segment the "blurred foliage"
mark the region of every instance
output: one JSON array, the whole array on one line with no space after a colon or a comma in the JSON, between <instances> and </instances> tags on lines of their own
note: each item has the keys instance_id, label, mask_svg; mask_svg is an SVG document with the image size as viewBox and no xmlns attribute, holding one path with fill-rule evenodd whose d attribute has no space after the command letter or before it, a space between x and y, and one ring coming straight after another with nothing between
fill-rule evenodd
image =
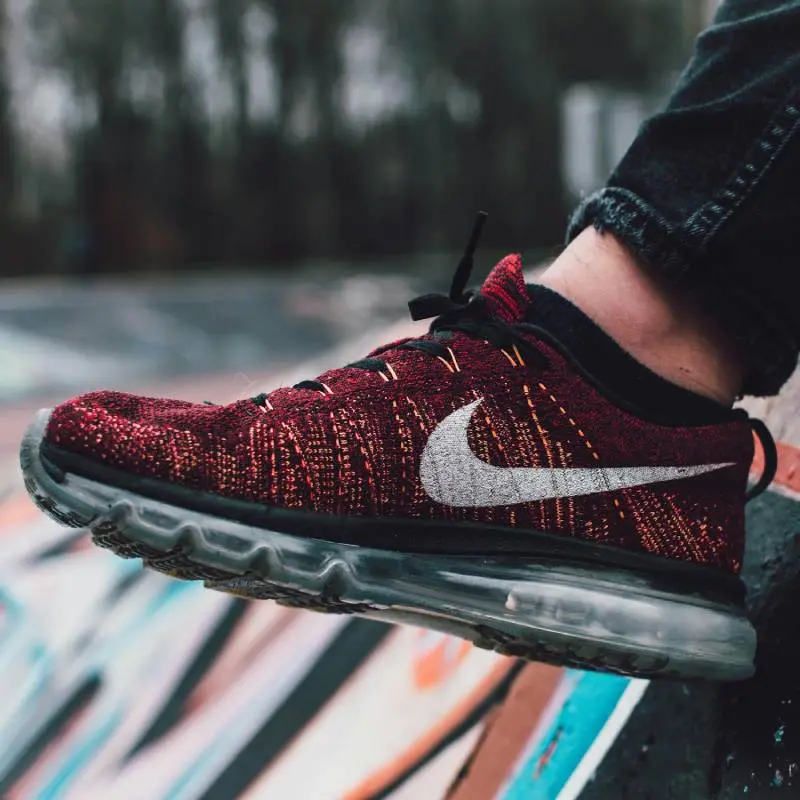
<instances>
[{"instance_id":1,"label":"blurred foliage","mask_svg":"<svg viewBox=\"0 0 800 800\"><path fill-rule=\"evenodd\" d=\"M10 254L0 272L74 270L92 272L229 263L287 263L307 258L371 258L460 247L473 211L485 207L493 214L487 242L501 246L550 245L560 240L568 210L560 166L562 93L574 83L598 83L639 92L654 92L686 57L690 44L686 5L670 0L201 0L29 0L36 64L59 75L77 112L65 132L67 158L38 182L41 197L34 214L14 214L14 165L27 147L8 112L6 74L0 73L0 229ZM198 62L192 41L207 53Z\"/></svg>"}]
</instances>

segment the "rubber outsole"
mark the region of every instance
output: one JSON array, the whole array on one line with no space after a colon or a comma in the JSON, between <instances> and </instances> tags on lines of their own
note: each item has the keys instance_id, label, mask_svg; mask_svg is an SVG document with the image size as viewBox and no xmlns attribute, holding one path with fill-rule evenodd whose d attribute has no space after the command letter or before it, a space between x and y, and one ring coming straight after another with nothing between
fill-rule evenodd
<instances>
[{"instance_id":1,"label":"rubber outsole","mask_svg":"<svg viewBox=\"0 0 800 800\"><path fill-rule=\"evenodd\" d=\"M286 606L340 614L358 614L381 620L419 625L458 635L483 648L526 659L645 678L737 680L752 676L757 636L740 607L695 595L666 591L644 576L623 570L551 561L504 560L433 554L410 555L279 533L185 509L69 473L56 474L43 463L40 450L50 411L42 411L30 426L21 446L20 458L26 488L39 508L64 525L90 529L94 543L125 558L141 558L147 567L183 580L201 580L208 588L253 599L272 599Z\"/></svg>"}]
</instances>

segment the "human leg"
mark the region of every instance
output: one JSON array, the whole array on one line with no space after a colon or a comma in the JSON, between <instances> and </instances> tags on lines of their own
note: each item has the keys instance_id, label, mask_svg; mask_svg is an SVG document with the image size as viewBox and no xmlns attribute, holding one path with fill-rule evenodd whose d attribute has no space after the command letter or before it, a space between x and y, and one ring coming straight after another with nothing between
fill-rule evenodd
<instances>
[{"instance_id":1,"label":"human leg","mask_svg":"<svg viewBox=\"0 0 800 800\"><path fill-rule=\"evenodd\" d=\"M670 367L658 345L645 334L647 323L667 329L669 321L662 312L672 306L671 321L696 322L695 334L707 357L692 358L688 386L725 400L737 375L702 377L703 371L743 370L739 390L745 394L774 394L795 368L800 348L800 266L798 262L800 199L796 181L800 171L800 3L796 0L727 0L720 8L714 24L699 37L694 54L665 109L648 121L603 190L588 198L575 213L568 234L572 247L547 281L594 316L601 314L585 297L612 299L615 274L625 275L624 257L632 258L675 298L660 310L640 292L639 340L619 325L619 338L645 363L679 383L685 382L676 359ZM582 287L576 279L575 257L589 264ZM605 273L590 265L595 259L606 263L613 260L619 269ZM591 226L612 242L584 233ZM622 243L628 254L608 257ZM696 306L708 322L700 322L690 307ZM602 324L614 327L614 317L606 313Z\"/></svg>"}]
</instances>

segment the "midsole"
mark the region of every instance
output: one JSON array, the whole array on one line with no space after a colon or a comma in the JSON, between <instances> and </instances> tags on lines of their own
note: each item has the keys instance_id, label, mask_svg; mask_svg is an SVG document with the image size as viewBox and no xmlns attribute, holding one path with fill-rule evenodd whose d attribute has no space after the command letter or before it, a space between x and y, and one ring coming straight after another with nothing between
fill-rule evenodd
<instances>
[{"instance_id":1,"label":"midsole","mask_svg":"<svg viewBox=\"0 0 800 800\"><path fill-rule=\"evenodd\" d=\"M480 557L482 565L490 563L520 567L523 558L541 564L565 562L609 570L620 569L656 582L663 590L701 597L708 600L743 607L745 589L737 576L712 568L641 552L635 552L552 533L472 523L390 517L346 516L272 507L222 496L116 470L42 442L40 450L42 464L51 479L61 484L68 473L177 507L275 532L344 545L353 545L409 555L444 555L467 562Z\"/></svg>"}]
</instances>

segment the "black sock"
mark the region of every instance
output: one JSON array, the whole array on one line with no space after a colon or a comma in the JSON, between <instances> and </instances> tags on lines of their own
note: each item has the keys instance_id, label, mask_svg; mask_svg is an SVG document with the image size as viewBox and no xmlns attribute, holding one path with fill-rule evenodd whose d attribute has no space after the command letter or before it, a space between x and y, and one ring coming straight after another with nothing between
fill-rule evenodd
<instances>
[{"instance_id":1,"label":"black sock","mask_svg":"<svg viewBox=\"0 0 800 800\"><path fill-rule=\"evenodd\" d=\"M669 425L694 425L711 424L731 419L731 410L721 404L676 385L657 375L630 355L583 312L563 296L543 286L527 285L532 302L524 321L541 329L557 348L573 360L590 381L606 394L630 407L635 414Z\"/></svg>"}]
</instances>

